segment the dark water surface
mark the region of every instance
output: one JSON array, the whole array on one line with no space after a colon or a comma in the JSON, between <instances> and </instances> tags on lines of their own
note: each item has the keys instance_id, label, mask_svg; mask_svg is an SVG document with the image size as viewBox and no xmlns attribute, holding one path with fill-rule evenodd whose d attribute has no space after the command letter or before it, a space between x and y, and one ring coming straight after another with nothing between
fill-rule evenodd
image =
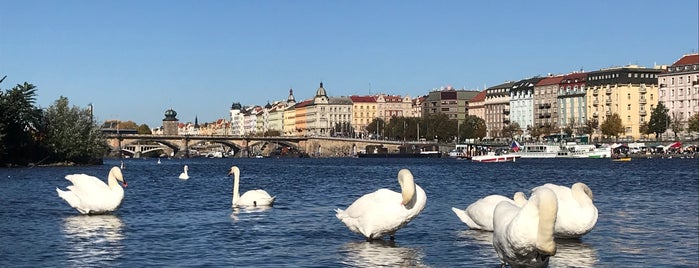
<instances>
[{"instance_id":1,"label":"dark water surface","mask_svg":"<svg viewBox=\"0 0 699 268\"><path fill-rule=\"evenodd\" d=\"M595 159L523 159L514 163L480 163L451 159L165 159L159 165L156 159L128 159L123 173L129 184L122 207L112 215L82 216L56 195L55 187L64 188L70 184L63 176L75 173L85 173L105 179L110 167L120 163L116 160L107 160L104 166L18 169L0 169L0 267L95 266L141 267L146 266L327 267L499 267L499 261L491 242L491 233L470 230L449 210L452 206L463 208L481 197L491 194L511 195L548 182L569 186L578 181L586 182L593 191L599 214L597 226L580 240L558 241L558 253L551 260L550 267L699 267L699 159L636 159L626 163ZM400 168L410 168L417 182L427 193L427 204L422 214L397 233L395 241L364 242L364 238L351 232L334 215L334 208L345 208L362 195L383 187L399 191L396 175ZM278 197L273 209L262 210L235 210L231 209L232 179L226 174L233 163L241 168L241 192L261 188ZM177 179L184 164L189 165L190 180Z\"/></svg>"}]
</instances>

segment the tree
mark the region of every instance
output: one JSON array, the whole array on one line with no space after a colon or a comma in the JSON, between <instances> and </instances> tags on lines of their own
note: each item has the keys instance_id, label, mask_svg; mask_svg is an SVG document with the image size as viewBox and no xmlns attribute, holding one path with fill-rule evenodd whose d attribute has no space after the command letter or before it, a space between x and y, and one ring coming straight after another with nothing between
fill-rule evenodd
<instances>
[{"instance_id":1,"label":"tree","mask_svg":"<svg viewBox=\"0 0 699 268\"><path fill-rule=\"evenodd\" d=\"M476 116L472 115L468 115L464 121L459 128L459 136L461 140L472 138L482 138L486 136L487 130L485 120Z\"/></svg>"},{"instance_id":2,"label":"tree","mask_svg":"<svg viewBox=\"0 0 699 268\"><path fill-rule=\"evenodd\" d=\"M656 140L660 140L660 134L664 133L667 131L670 121L667 111L667 109L662 102L658 102L658 104L655 109L651 112L651 116L648 124L648 128L649 134L656 134Z\"/></svg>"},{"instance_id":3,"label":"tree","mask_svg":"<svg viewBox=\"0 0 699 268\"><path fill-rule=\"evenodd\" d=\"M0 163L7 164L27 164L38 159L35 137L39 136L37 128L41 120L41 110L35 106L36 86L26 82L23 84L18 84L12 89L5 92L0 92Z\"/></svg>"},{"instance_id":4,"label":"tree","mask_svg":"<svg viewBox=\"0 0 699 268\"><path fill-rule=\"evenodd\" d=\"M582 133L586 134L591 138L595 131L599 126L599 122L598 119L594 118L586 121L581 130Z\"/></svg>"},{"instance_id":5,"label":"tree","mask_svg":"<svg viewBox=\"0 0 699 268\"><path fill-rule=\"evenodd\" d=\"M139 126L138 126L137 130L138 134L152 134L152 132L150 128L147 124L143 124Z\"/></svg>"},{"instance_id":6,"label":"tree","mask_svg":"<svg viewBox=\"0 0 699 268\"><path fill-rule=\"evenodd\" d=\"M513 122L511 123L506 125L502 130L502 136L510 138L514 138L514 136L523 134L522 130L517 122Z\"/></svg>"},{"instance_id":7,"label":"tree","mask_svg":"<svg viewBox=\"0 0 699 268\"><path fill-rule=\"evenodd\" d=\"M81 109L75 106L69 108L69 103L67 98L62 96L44 111L44 124L41 129L46 135L43 142L46 147L55 161L68 161L80 164L86 164L93 163L100 160L109 148L104 137L99 129L98 125L92 120L88 109Z\"/></svg>"},{"instance_id":8,"label":"tree","mask_svg":"<svg viewBox=\"0 0 699 268\"><path fill-rule=\"evenodd\" d=\"M621 119L617 113L612 114L612 115L605 119L601 126L601 130L603 135L607 136L611 136L617 138L620 134L624 132L624 127Z\"/></svg>"},{"instance_id":9,"label":"tree","mask_svg":"<svg viewBox=\"0 0 699 268\"><path fill-rule=\"evenodd\" d=\"M383 136L383 133L386 127L386 123L383 119L379 118L375 118L367 125L366 130L369 134L375 135L379 135Z\"/></svg>"},{"instance_id":10,"label":"tree","mask_svg":"<svg viewBox=\"0 0 699 268\"><path fill-rule=\"evenodd\" d=\"M688 131L691 132L699 132L699 113L696 113L688 119Z\"/></svg>"},{"instance_id":11,"label":"tree","mask_svg":"<svg viewBox=\"0 0 699 268\"><path fill-rule=\"evenodd\" d=\"M675 140L677 140L677 133L678 133L684 130L683 125L681 119L675 116L673 116L670 123L670 127L673 132Z\"/></svg>"},{"instance_id":12,"label":"tree","mask_svg":"<svg viewBox=\"0 0 699 268\"><path fill-rule=\"evenodd\" d=\"M649 128L647 123L645 122L643 122L639 127L639 131L645 139L646 138L649 133Z\"/></svg>"}]
</instances>

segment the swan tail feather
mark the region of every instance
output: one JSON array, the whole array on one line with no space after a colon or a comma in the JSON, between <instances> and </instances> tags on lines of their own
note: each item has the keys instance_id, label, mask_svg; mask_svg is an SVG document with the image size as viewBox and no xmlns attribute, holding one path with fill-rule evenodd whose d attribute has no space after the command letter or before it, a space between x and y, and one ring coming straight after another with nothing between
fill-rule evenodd
<instances>
[{"instance_id":1,"label":"swan tail feather","mask_svg":"<svg viewBox=\"0 0 699 268\"><path fill-rule=\"evenodd\" d=\"M481 229L481 227L472 220L465 211L454 207L451 207L452 210L462 222L466 224L469 228L474 229Z\"/></svg>"}]
</instances>

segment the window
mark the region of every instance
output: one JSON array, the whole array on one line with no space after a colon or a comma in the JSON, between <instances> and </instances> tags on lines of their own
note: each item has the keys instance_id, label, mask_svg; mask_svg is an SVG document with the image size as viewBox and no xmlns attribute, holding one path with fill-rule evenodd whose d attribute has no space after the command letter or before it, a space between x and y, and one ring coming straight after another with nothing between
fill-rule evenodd
<instances>
[{"instance_id":1,"label":"window","mask_svg":"<svg viewBox=\"0 0 699 268\"><path fill-rule=\"evenodd\" d=\"M627 106L627 110L630 111L631 109L631 104L628 104Z\"/></svg>"},{"instance_id":2,"label":"window","mask_svg":"<svg viewBox=\"0 0 699 268\"><path fill-rule=\"evenodd\" d=\"M629 116L631 115L627 116L627 121L630 122L631 122L631 116Z\"/></svg>"},{"instance_id":3,"label":"window","mask_svg":"<svg viewBox=\"0 0 699 268\"><path fill-rule=\"evenodd\" d=\"M631 99L631 95L629 92L627 95L627 99L631 100L629 99Z\"/></svg>"}]
</instances>

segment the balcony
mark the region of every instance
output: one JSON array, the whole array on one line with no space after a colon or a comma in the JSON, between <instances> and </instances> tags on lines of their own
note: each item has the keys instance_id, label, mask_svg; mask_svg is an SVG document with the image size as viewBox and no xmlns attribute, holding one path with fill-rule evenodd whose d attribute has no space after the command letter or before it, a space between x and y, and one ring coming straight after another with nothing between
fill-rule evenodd
<instances>
[{"instance_id":1,"label":"balcony","mask_svg":"<svg viewBox=\"0 0 699 268\"><path fill-rule=\"evenodd\" d=\"M599 116L598 112L593 112L593 117L598 118L596 117L600 117Z\"/></svg>"},{"instance_id":2,"label":"balcony","mask_svg":"<svg viewBox=\"0 0 699 268\"><path fill-rule=\"evenodd\" d=\"M510 110L508 109L503 109L503 114L508 115L510 114Z\"/></svg>"},{"instance_id":3,"label":"balcony","mask_svg":"<svg viewBox=\"0 0 699 268\"><path fill-rule=\"evenodd\" d=\"M611 116L612 114L613 113L609 110L608 110L605 112L606 116Z\"/></svg>"},{"instance_id":4,"label":"balcony","mask_svg":"<svg viewBox=\"0 0 699 268\"><path fill-rule=\"evenodd\" d=\"M596 98L594 101L593 99L593 104L594 106L598 106L599 104L599 102Z\"/></svg>"},{"instance_id":5,"label":"balcony","mask_svg":"<svg viewBox=\"0 0 699 268\"><path fill-rule=\"evenodd\" d=\"M606 105L611 105L612 101L611 99L607 99L605 102Z\"/></svg>"},{"instance_id":6,"label":"balcony","mask_svg":"<svg viewBox=\"0 0 699 268\"><path fill-rule=\"evenodd\" d=\"M645 87L641 87L639 90L639 93L643 94L647 93L647 89Z\"/></svg>"},{"instance_id":7,"label":"balcony","mask_svg":"<svg viewBox=\"0 0 699 268\"><path fill-rule=\"evenodd\" d=\"M642 116L646 116L647 114L646 110L640 110L639 115Z\"/></svg>"},{"instance_id":8,"label":"balcony","mask_svg":"<svg viewBox=\"0 0 699 268\"><path fill-rule=\"evenodd\" d=\"M598 95L598 89L594 89L593 91L593 95L596 96Z\"/></svg>"},{"instance_id":9,"label":"balcony","mask_svg":"<svg viewBox=\"0 0 699 268\"><path fill-rule=\"evenodd\" d=\"M503 119L503 123L508 124L510 123L510 120L508 119Z\"/></svg>"},{"instance_id":10,"label":"balcony","mask_svg":"<svg viewBox=\"0 0 699 268\"><path fill-rule=\"evenodd\" d=\"M639 101L640 104L646 104L647 102L648 101L644 98L640 98Z\"/></svg>"},{"instance_id":11,"label":"balcony","mask_svg":"<svg viewBox=\"0 0 699 268\"><path fill-rule=\"evenodd\" d=\"M612 89L611 88L607 88L606 90L606 94L609 95L613 94L612 93Z\"/></svg>"},{"instance_id":12,"label":"balcony","mask_svg":"<svg viewBox=\"0 0 699 268\"><path fill-rule=\"evenodd\" d=\"M544 113L544 117L546 118L550 118L551 116L551 114L547 112L548 113Z\"/></svg>"},{"instance_id":13,"label":"balcony","mask_svg":"<svg viewBox=\"0 0 699 268\"><path fill-rule=\"evenodd\" d=\"M663 83L659 84L659 87L662 88L667 87L667 85L665 84L661 84Z\"/></svg>"}]
</instances>

